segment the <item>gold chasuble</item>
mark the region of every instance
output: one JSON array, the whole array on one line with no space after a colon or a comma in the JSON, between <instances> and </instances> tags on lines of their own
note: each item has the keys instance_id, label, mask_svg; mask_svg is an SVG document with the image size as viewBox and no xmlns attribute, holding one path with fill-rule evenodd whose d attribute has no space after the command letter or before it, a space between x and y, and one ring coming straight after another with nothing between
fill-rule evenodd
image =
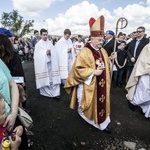
<instances>
[{"instance_id":1,"label":"gold chasuble","mask_svg":"<svg viewBox=\"0 0 150 150\"><path fill-rule=\"evenodd\" d=\"M77 101L77 89L79 84L83 83L82 99L81 108L86 118L90 120L94 120L95 124L99 124L105 121L105 120L110 114L110 65L110 61L108 57L107 52L102 48L98 51L94 50L91 46L90 44L86 44L85 46L78 55L73 66L69 75L66 82L65 87L66 92L71 95L71 99L70 108L74 109L76 105ZM101 75L99 76L93 76L91 83L88 85L84 84L84 80L85 82L91 74L92 75L95 70L96 70L97 66L97 61L102 61L105 68Z\"/></svg>"}]
</instances>

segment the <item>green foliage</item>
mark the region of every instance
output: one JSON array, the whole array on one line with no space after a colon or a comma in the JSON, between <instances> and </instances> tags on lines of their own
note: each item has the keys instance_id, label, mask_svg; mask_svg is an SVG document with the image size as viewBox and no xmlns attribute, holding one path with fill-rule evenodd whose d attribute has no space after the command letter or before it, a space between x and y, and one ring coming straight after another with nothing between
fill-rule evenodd
<instances>
[{"instance_id":1,"label":"green foliage","mask_svg":"<svg viewBox=\"0 0 150 150\"><path fill-rule=\"evenodd\" d=\"M32 29L34 21L35 20L27 20L25 21L21 15L20 16L17 10L13 10L12 12L8 13L3 12L2 16L1 17L1 22L2 26L10 30L11 30L11 32L15 35L19 36L19 37L29 33L34 29Z\"/></svg>"}]
</instances>

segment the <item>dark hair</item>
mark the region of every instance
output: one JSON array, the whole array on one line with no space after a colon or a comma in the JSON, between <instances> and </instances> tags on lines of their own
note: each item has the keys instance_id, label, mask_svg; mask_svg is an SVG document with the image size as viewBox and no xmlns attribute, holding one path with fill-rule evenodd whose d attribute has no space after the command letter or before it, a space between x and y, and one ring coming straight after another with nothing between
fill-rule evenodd
<instances>
[{"instance_id":1,"label":"dark hair","mask_svg":"<svg viewBox=\"0 0 150 150\"><path fill-rule=\"evenodd\" d=\"M27 96L24 89L22 85L18 84L17 84L19 92L19 98L20 102L24 102L25 101Z\"/></svg>"},{"instance_id":2,"label":"dark hair","mask_svg":"<svg viewBox=\"0 0 150 150\"><path fill-rule=\"evenodd\" d=\"M136 29L142 29L144 33L145 31L145 27L141 26Z\"/></svg>"},{"instance_id":3,"label":"dark hair","mask_svg":"<svg viewBox=\"0 0 150 150\"><path fill-rule=\"evenodd\" d=\"M6 65L10 60L13 55L14 51L13 50L13 46L11 42L6 35L0 34L0 57Z\"/></svg>"},{"instance_id":4,"label":"dark hair","mask_svg":"<svg viewBox=\"0 0 150 150\"><path fill-rule=\"evenodd\" d=\"M34 35L38 32L40 32L38 30L34 30Z\"/></svg>"},{"instance_id":5,"label":"dark hair","mask_svg":"<svg viewBox=\"0 0 150 150\"><path fill-rule=\"evenodd\" d=\"M40 35L42 35L43 32L47 32L47 33L49 32L45 29L41 29L40 31Z\"/></svg>"},{"instance_id":6,"label":"dark hair","mask_svg":"<svg viewBox=\"0 0 150 150\"><path fill-rule=\"evenodd\" d=\"M132 34L136 34L136 31L133 31Z\"/></svg>"},{"instance_id":7,"label":"dark hair","mask_svg":"<svg viewBox=\"0 0 150 150\"><path fill-rule=\"evenodd\" d=\"M125 41L121 41L120 44L123 43L126 45L126 42Z\"/></svg>"},{"instance_id":8,"label":"dark hair","mask_svg":"<svg viewBox=\"0 0 150 150\"><path fill-rule=\"evenodd\" d=\"M118 38L121 36L123 36L123 34L124 33L120 32L119 31Z\"/></svg>"},{"instance_id":9,"label":"dark hair","mask_svg":"<svg viewBox=\"0 0 150 150\"><path fill-rule=\"evenodd\" d=\"M14 45L16 40L17 42L19 39L20 38L16 37L14 39Z\"/></svg>"},{"instance_id":10,"label":"dark hair","mask_svg":"<svg viewBox=\"0 0 150 150\"><path fill-rule=\"evenodd\" d=\"M82 38L82 36L80 35L78 35L78 38Z\"/></svg>"},{"instance_id":11,"label":"dark hair","mask_svg":"<svg viewBox=\"0 0 150 150\"><path fill-rule=\"evenodd\" d=\"M65 29L64 31L64 35L68 34L71 35L71 33L70 29Z\"/></svg>"}]
</instances>

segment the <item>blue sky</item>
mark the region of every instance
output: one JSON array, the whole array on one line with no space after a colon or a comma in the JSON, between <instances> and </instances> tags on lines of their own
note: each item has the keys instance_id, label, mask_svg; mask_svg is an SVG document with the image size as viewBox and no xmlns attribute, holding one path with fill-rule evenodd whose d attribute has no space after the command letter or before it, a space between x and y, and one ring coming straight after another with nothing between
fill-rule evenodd
<instances>
[{"instance_id":1,"label":"blue sky","mask_svg":"<svg viewBox=\"0 0 150 150\"><path fill-rule=\"evenodd\" d=\"M86 34L88 34L88 27L84 24L88 23L88 18L89 20L91 16L96 18L101 14L105 16L106 24L106 29L110 29L114 30L116 20L120 17L125 17L128 19L129 23L128 29L126 29L126 32L130 32L140 25L146 25L146 29L147 27L150 31L150 0L123 0L125 1L117 0L62 0L0 0L0 4L1 8L0 10L0 14L2 14L2 12L10 12L14 9L19 11L19 13L23 16L25 20L30 19L31 19L35 20L35 24L34 28L39 29L42 27L48 28L50 32L57 33L62 32L65 27L67 27L71 28L73 32L78 33L81 29L81 33ZM78 20L81 22L80 27L77 22ZM73 20L74 17L77 21ZM43 22L44 19L47 22ZM139 20L136 19L138 18Z\"/></svg>"},{"instance_id":2,"label":"blue sky","mask_svg":"<svg viewBox=\"0 0 150 150\"><path fill-rule=\"evenodd\" d=\"M64 12L72 6L76 4L80 3L84 0L67 0L63 1L57 1L51 4L50 8L45 9L40 15L40 16L35 17L30 17L24 14L23 15L24 18L29 19L40 20L44 20L50 17L53 19L57 16L58 13L60 13ZM94 4L100 9L104 7L105 8L110 11L112 11L117 8L120 7L124 7L130 4L138 3L141 1L139 0L123 0L125 1L117 0L86 0L90 3L92 3ZM3 12L10 12L14 9L13 4L14 3L10 0L0 0L0 4L1 8L0 11L0 15ZM146 0L143 0L143 2L146 2ZM32 3L32 0L31 1ZM46 3L46 0L45 1Z\"/></svg>"}]
</instances>

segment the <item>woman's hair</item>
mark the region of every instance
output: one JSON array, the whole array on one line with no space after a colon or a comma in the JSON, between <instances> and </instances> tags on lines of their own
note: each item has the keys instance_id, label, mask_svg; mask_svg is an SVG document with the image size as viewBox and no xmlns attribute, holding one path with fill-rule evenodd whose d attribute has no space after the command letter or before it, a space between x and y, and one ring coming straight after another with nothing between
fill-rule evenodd
<instances>
[{"instance_id":1,"label":"woman's hair","mask_svg":"<svg viewBox=\"0 0 150 150\"><path fill-rule=\"evenodd\" d=\"M14 51L13 50L13 45L12 44L6 35L0 34L0 58L2 59L5 64L7 64L10 60L13 55Z\"/></svg>"},{"instance_id":2,"label":"woman's hair","mask_svg":"<svg viewBox=\"0 0 150 150\"><path fill-rule=\"evenodd\" d=\"M19 84L17 84L19 92L19 99L21 103L25 101L27 96L25 93L23 86Z\"/></svg>"},{"instance_id":3,"label":"woman's hair","mask_svg":"<svg viewBox=\"0 0 150 150\"><path fill-rule=\"evenodd\" d=\"M14 44L17 44L15 42L18 41L19 43L19 41L18 37L15 37L14 39Z\"/></svg>"}]
</instances>

